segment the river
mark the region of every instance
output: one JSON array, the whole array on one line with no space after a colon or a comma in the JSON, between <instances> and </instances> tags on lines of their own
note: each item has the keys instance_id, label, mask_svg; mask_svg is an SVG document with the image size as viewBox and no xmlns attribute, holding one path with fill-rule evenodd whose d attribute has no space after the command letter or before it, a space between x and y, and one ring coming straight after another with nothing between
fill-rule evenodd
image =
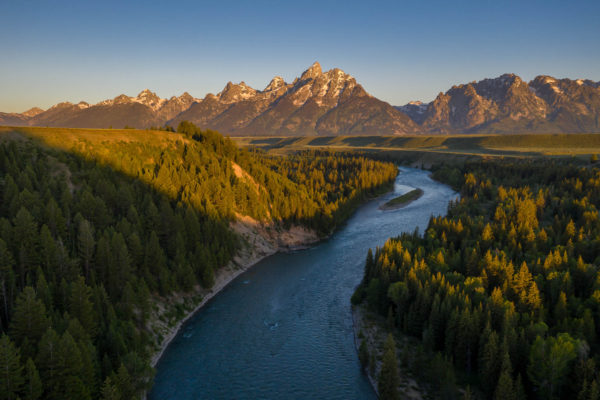
<instances>
[{"instance_id":1,"label":"river","mask_svg":"<svg viewBox=\"0 0 600 400\"><path fill-rule=\"evenodd\" d=\"M154 387L148 396L150 400L191 399L376 399L376 395L361 370L354 344L350 303L350 297L363 275L364 263L368 249L383 245L388 238L417 228L423 233L431 215L446 214L448 202L457 195L448 187L432 180L426 171L401 167L392 192L362 206L331 238L308 250L277 254L262 261L237 278L186 323L167 349L158 364ZM425 192L421 198L401 209L384 211L377 209L381 204L415 188L420 188Z\"/></svg>"}]
</instances>

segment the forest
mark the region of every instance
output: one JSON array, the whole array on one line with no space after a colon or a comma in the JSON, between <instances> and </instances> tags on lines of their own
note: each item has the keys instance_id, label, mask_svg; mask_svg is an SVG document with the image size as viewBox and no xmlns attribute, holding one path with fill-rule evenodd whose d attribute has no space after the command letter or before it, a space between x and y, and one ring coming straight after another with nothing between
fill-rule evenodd
<instances>
[{"instance_id":1,"label":"forest","mask_svg":"<svg viewBox=\"0 0 600 400\"><path fill-rule=\"evenodd\" d=\"M138 399L152 386L153 370L150 366L153 336L146 323L154 301L160 296L212 286L216 272L230 261L243 243L228 227L241 214L262 222L285 225L300 224L327 235L366 198L389 188L398 172L393 164L374 161L358 155L323 152L306 152L283 158L273 158L260 152L244 151L216 132L203 130L184 122L178 127L177 140L166 143L131 139L92 141L83 131L74 143L51 147L36 140L2 140L0 148L0 399Z\"/></svg>"},{"instance_id":2,"label":"forest","mask_svg":"<svg viewBox=\"0 0 600 400\"><path fill-rule=\"evenodd\" d=\"M353 303L362 304L387 319L392 330L417 338L423 351L431 355L429 363L420 361L420 372L438 370L440 374L430 379L440 398L460 398L454 383L455 376L460 376L486 399L564 399L595 400L600 397L599 378L600 276L597 271L600 260L600 169L592 165L580 165L568 160L537 159L516 161L508 160L470 162L460 167L437 166L433 174L436 179L448 183L460 191L460 199L451 203L446 216L432 218L425 232L406 234L388 240L384 246L368 253L363 281L353 296ZM381 399L398 398L393 385L396 366L388 363L380 378ZM461 398L476 398L476 392L468 390Z\"/></svg>"}]
</instances>

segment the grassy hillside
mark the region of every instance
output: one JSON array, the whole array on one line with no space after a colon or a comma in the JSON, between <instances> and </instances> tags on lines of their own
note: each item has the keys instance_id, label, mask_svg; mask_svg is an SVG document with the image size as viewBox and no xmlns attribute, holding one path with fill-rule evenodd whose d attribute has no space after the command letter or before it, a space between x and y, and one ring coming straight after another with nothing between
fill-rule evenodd
<instances>
[{"instance_id":1,"label":"grassy hillside","mask_svg":"<svg viewBox=\"0 0 600 400\"><path fill-rule=\"evenodd\" d=\"M325 148L339 150L398 151L415 152L413 151L449 154L467 155L502 156L522 157L543 156L586 155L600 153L600 134L520 134L518 135L474 135L420 136L354 136L279 138L269 137L261 138L237 137L232 139L241 146L262 148L277 153L283 153L302 149Z\"/></svg>"}]
</instances>

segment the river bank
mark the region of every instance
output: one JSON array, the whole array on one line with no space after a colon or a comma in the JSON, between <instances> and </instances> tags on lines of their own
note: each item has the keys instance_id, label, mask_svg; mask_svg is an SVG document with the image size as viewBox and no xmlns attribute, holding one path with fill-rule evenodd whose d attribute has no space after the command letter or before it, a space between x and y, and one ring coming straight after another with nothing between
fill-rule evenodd
<instances>
[{"instance_id":1,"label":"river bank","mask_svg":"<svg viewBox=\"0 0 600 400\"><path fill-rule=\"evenodd\" d=\"M183 294L175 294L166 298L157 298L155 303L156 307L147 327L155 334L157 343L151 361L151 366L155 367L171 342L177 335L184 323L205 305L210 300L237 277L262 260L278 252L287 252L306 248L317 243L321 240L316 232L299 226L293 226L288 229L283 229L270 225L264 225L248 217L239 216L237 221L231 223L231 229L240 235L244 242L243 247L233 259L224 267L215 272L215 282L211 288L202 288L198 284L191 293ZM179 318L181 310L183 306L184 317Z\"/></svg>"},{"instance_id":2,"label":"river bank","mask_svg":"<svg viewBox=\"0 0 600 400\"><path fill-rule=\"evenodd\" d=\"M168 346L177 335L184 323L200 310L203 306L237 277L264 259L279 252L287 252L309 248L319 242L328 238L335 232L335 228L325 236L319 236L317 232L298 225L285 229L273 223L264 224L249 217L237 213L236 220L230 224L230 228L240 236L244 242L243 247L226 266L215 271L215 282L211 288L204 288L198 285L189 293L177 293L165 298L155 298L155 307L146 328L154 335L156 344L150 363L153 368L157 365ZM376 195L364 198L365 202L370 201L388 192L388 186L393 186L392 182L382 186ZM235 173L241 176L238 165L234 164Z\"/></svg>"},{"instance_id":3,"label":"river bank","mask_svg":"<svg viewBox=\"0 0 600 400\"><path fill-rule=\"evenodd\" d=\"M363 366L363 370L376 393L378 393L378 377L381 369L383 354L383 345L389 332L385 329L386 321L380 316L370 312L363 306L352 305L352 315L355 347L358 353L361 344L364 340L369 356L367 366ZM427 397L427 392L411 375L403 365L399 362L399 380L398 391L402 399L421 400ZM395 335L398 356L399 360L403 358L401 353L410 347L405 337L399 337Z\"/></svg>"}]
</instances>

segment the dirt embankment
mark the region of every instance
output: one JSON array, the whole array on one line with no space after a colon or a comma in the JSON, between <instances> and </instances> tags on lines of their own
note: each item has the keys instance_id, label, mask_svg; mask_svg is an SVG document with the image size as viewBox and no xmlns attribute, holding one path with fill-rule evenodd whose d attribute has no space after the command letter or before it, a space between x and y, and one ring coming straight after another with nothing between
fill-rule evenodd
<instances>
[{"instance_id":1,"label":"dirt embankment","mask_svg":"<svg viewBox=\"0 0 600 400\"><path fill-rule=\"evenodd\" d=\"M166 298L157 298L147 328L156 335L155 352L150 363L154 368L166 349L178 332L183 324L219 292L238 276L263 259L279 251L290 251L305 248L321 240L314 231L298 226L293 226L288 229L284 229L273 224L264 224L245 216L238 216L237 220L231 223L231 229L244 240L241 248L229 264L215 272L215 283L209 290L198 286L191 293L181 294L175 294Z\"/></svg>"},{"instance_id":2,"label":"dirt embankment","mask_svg":"<svg viewBox=\"0 0 600 400\"><path fill-rule=\"evenodd\" d=\"M319 241L319 237L315 231L299 226L292 226L286 229L274 222L259 222L248 216L237 214L235 221L231 222L230 227L242 240L242 245L238 252L226 266L215 271L215 283L211 288L207 289L198 285L189 293L177 293L165 298L155 298L150 318L148 318L147 329L155 335L155 351L151 361L153 367L157 364L162 355L181 327L190 317L234 279L249 268L263 259L279 251L289 251L305 248ZM257 195L261 195L261 187L252 177L237 164L232 162L231 166L236 177L243 180L255 190Z\"/></svg>"}]
</instances>

